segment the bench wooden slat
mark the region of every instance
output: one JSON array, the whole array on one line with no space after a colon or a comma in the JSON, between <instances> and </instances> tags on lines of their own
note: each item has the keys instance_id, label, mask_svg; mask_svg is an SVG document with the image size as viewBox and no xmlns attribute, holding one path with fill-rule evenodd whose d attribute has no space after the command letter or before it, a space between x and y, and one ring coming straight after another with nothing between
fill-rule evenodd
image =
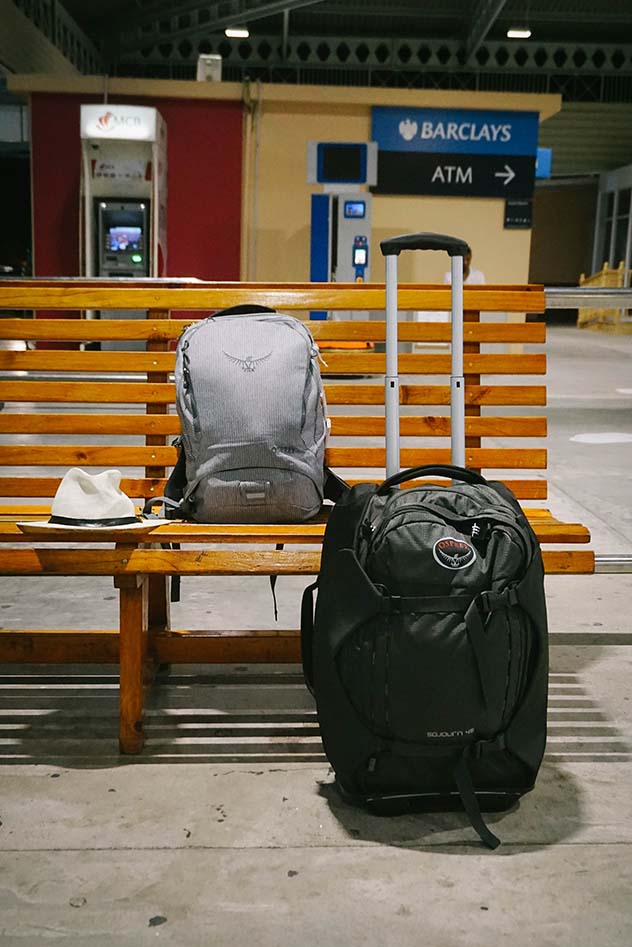
<instances>
[{"instance_id":1,"label":"bench wooden slat","mask_svg":"<svg viewBox=\"0 0 632 947\"><path fill-rule=\"evenodd\" d=\"M171 341L178 338L191 319L157 320L148 315L147 319L122 320L116 319L34 319L16 318L0 319L0 339L11 339L28 341L47 340L77 341L138 340ZM494 343L545 343L546 327L545 322L495 323L465 323L463 339L467 342ZM385 322L378 320L349 322L328 320L308 321L308 326L317 342L353 341L380 342L385 341ZM452 327L447 323L399 321L399 337L401 341L416 342L450 342Z\"/></svg>"},{"instance_id":2,"label":"bench wooden slat","mask_svg":"<svg viewBox=\"0 0 632 947\"><path fill-rule=\"evenodd\" d=\"M59 629L0 629L0 663L76 664L116 664L119 660L119 630L98 630L82 631Z\"/></svg>"},{"instance_id":3,"label":"bench wooden slat","mask_svg":"<svg viewBox=\"0 0 632 947\"><path fill-rule=\"evenodd\" d=\"M16 385L15 381L0 381L0 401L11 402L37 403L48 402L54 403L139 404L170 404L174 402L175 394L175 385L170 383L124 382L111 382L55 381L32 381L20 379L20 384Z\"/></svg>"},{"instance_id":4,"label":"bench wooden slat","mask_svg":"<svg viewBox=\"0 0 632 947\"><path fill-rule=\"evenodd\" d=\"M538 385L467 385L466 381L465 396L465 405L546 405L546 387ZM343 384L337 385L325 384L325 393L329 404L384 404L384 385L378 384L353 386ZM400 388L400 404L405 405L450 405L450 386L402 384Z\"/></svg>"},{"instance_id":5,"label":"bench wooden slat","mask_svg":"<svg viewBox=\"0 0 632 947\"><path fill-rule=\"evenodd\" d=\"M464 342L543 344L546 339L546 324L542 322L522 322L518 323L496 322L474 323L464 323ZM385 342L385 322L380 320L346 322L342 321L325 320L308 322L309 328L317 342L356 341ZM411 322L400 320L398 327L398 335L401 342L438 342L449 343L451 339L451 327L448 321L442 323L418 321Z\"/></svg>"},{"instance_id":6,"label":"bench wooden slat","mask_svg":"<svg viewBox=\"0 0 632 947\"><path fill-rule=\"evenodd\" d=\"M33 445L29 447L28 462L31 466L67 467L76 466L113 466L117 467L136 466L157 466L166 467L175 465L177 458L177 449L169 446L161 446L77 445ZM0 465L11 466L23 466L25 461L24 448L18 445L0 446Z\"/></svg>"},{"instance_id":7,"label":"bench wooden slat","mask_svg":"<svg viewBox=\"0 0 632 947\"><path fill-rule=\"evenodd\" d=\"M548 484L546 480L533 478L527 479L517 479L502 477L497 477L496 479L505 484L514 494L519 499L546 499L548 495ZM425 479L427 480L420 480L410 481L406 484L406 488L410 487L414 487L430 483L437 483L438 485L447 486L449 482L444 480ZM352 477L346 479L350 485L376 481L365 478L361 478ZM2 482L0 479L0 487Z\"/></svg>"},{"instance_id":8,"label":"bench wooden slat","mask_svg":"<svg viewBox=\"0 0 632 947\"><path fill-rule=\"evenodd\" d=\"M465 374L525 375L546 373L546 356L542 354L469 354L465 353L463 361L463 369ZM324 377L333 374L384 374L386 368L385 355L376 353L351 352L343 354L328 352L326 356L327 365L320 368ZM401 375L414 374L449 375L451 370L451 356L447 354L400 354L398 360L399 371Z\"/></svg>"},{"instance_id":9,"label":"bench wooden slat","mask_svg":"<svg viewBox=\"0 0 632 947\"><path fill-rule=\"evenodd\" d=\"M0 477L0 496L24 498L52 498L55 494L62 477L15 476L17 477ZM121 489L132 498L144 498L163 495L166 481L164 478L128 478L124 477L121 482ZM502 477L501 481L509 487L519 499L545 499L547 495L547 482L543 479L515 479ZM17 510L16 515L22 517L28 508L11 504L11 507L0 506L0 515L11 515L10 511ZM409 486L415 486L424 483L435 483L446 485L447 481L438 480L412 481ZM351 485L358 483L376 481L363 478L351 478L347 480Z\"/></svg>"},{"instance_id":10,"label":"bench wooden slat","mask_svg":"<svg viewBox=\"0 0 632 947\"><path fill-rule=\"evenodd\" d=\"M300 544L321 543L326 524L326 516L322 515L316 519L303 524L258 525L224 524L204 524L175 522L159 526L147 533L147 543L179 542L183 544L200 542L278 544ZM103 530L84 531L69 538L68 531L51 529L44 534L35 534L23 531L13 522L5 522L0 519L0 542L35 543L61 541L59 540L90 542L105 542ZM559 522L549 515L528 516L540 542L581 544L589 541L590 535L586 527L581 524ZM121 537L121 533L108 533L108 542ZM39 518L47 518L48 514L39 513ZM32 514L24 514L23 519L31 518Z\"/></svg>"},{"instance_id":11,"label":"bench wooden slat","mask_svg":"<svg viewBox=\"0 0 632 947\"><path fill-rule=\"evenodd\" d=\"M546 469L546 449L526 448L487 449L483 448L466 448L466 466L478 469L482 468L505 469ZM383 468L385 464L385 448L375 448L329 447L326 453L326 459L329 466L346 468L362 466ZM402 469L427 464L443 464L450 463L451 453L449 448L403 448L400 453Z\"/></svg>"},{"instance_id":12,"label":"bench wooden slat","mask_svg":"<svg viewBox=\"0 0 632 947\"><path fill-rule=\"evenodd\" d=\"M47 445L33 445L29 447L28 462L31 466L67 467L72 466L100 466L133 467L154 466L167 467L176 465L177 449L169 446ZM531 448L473 448L466 451L466 464L474 468L519 469L542 469L546 467L546 450ZM329 447L326 451L326 462L332 467L385 467L385 450L381 448L355 447ZM441 448L404 448L401 452L401 461L403 468L432 463L450 463L450 450ZM8 466L24 466L25 459L23 447L16 445L0 446L0 464Z\"/></svg>"},{"instance_id":13,"label":"bench wooden slat","mask_svg":"<svg viewBox=\"0 0 632 947\"><path fill-rule=\"evenodd\" d=\"M163 664L204 663L300 663L300 633L296 630L245 630L234 632L185 632L161 633L153 636L152 645L158 662ZM63 629L37 630L26 629L17 631L0 629L0 663L75 664L117 664L119 660L119 634L117 630L76 631Z\"/></svg>"},{"instance_id":14,"label":"bench wooden slat","mask_svg":"<svg viewBox=\"0 0 632 947\"><path fill-rule=\"evenodd\" d=\"M170 383L124 382L108 382L68 381L58 382L21 380L18 387L14 381L0 381L0 401L28 403L56 403L139 404L173 404L175 396L175 385ZM465 396L466 404L493 405L546 405L546 387L538 385L466 385ZM383 384L346 385L325 384L325 391L328 404L384 404L384 388ZM448 385L421 385L403 384L400 389L400 403L408 405L450 405L450 390Z\"/></svg>"},{"instance_id":15,"label":"bench wooden slat","mask_svg":"<svg viewBox=\"0 0 632 947\"><path fill-rule=\"evenodd\" d=\"M119 284L113 293L109 287L89 286L85 283L66 287L55 284L47 286L34 282L29 285L16 285L13 281L2 286L0 293L0 306L11 309L162 310L183 310L212 311L227 307L252 303L290 311L329 310L385 310L384 284L295 284L281 288L237 283L214 283L211 288L206 286L170 288ZM545 312L545 299L542 287L517 287L488 285L484 287L464 287L464 309L483 311ZM414 284L401 284L398 296L399 310L429 310L450 311L450 287L440 285L419 287Z\"/></svg>"},{"instance_id":16,"label":"bench wooden slat","mask_svg":"<svg viewBox=\"0 0 632 947\"><path fill-rule=\"evenodd\" d=\"M589 550L543 550L543 561L546 574L594 574L594 552Z\"/></svg>"},{"instance_id":17,"label":"bench wooden slat","mask_svg":"<svg viewBox=\"0 0 632 947\"><path fill-rule=\"evenodd\" d=\"M547 423L545 417L494 417L466 417L465 422L466 435L479 436L528 437L545 437L547 430ZM383 436L385 432L385 417L359 416L332 416L331 436ZM450 436L450 416L405 416L400 419L400 432L402 436Z\"/></svg>"},{"instance_id":18,"label":"bench wooden slat","mask_svg":"<svg viewBox=\"0 0 632 947\"><path fill-rule=\"evenodd\" d=\"M191 575L314 575L319 569L320 551L269 551L257 549L256 557L247 550L182 550L142 549L130 547L111 549L96 548L62 549L39 547L26 549L20 548L0 549L0 571L5 575L77 575L92 576L107 575L120 576L137 574L162 575L186 574Z\"/></svg>"},{"instance_id":19,"label":"bench wooden slat","mask_svg":"<svg viewBox=\"0 0 632 947\"><path fill-rule=\"evenodd\" d=\"M49 434L138 435L175 435L180 433L180 423L177 415L114 415L49 413L43 414L9 414L0 412L0 433L23 434L45 433ZM466 433L473 436L546 437L546 417L478 417L466 418ZM363 416L343 416L333 415L331 419L331 436L382 436L385 432L385 417ZM403 436L450 436L450 418L446 416L407 416L400 419L400 431Z\"/></svg>"},{"instance_id":20,"label":"bench wooden slat","mask_svg":"<svg viewBox=\"0 0 632 947\"><path fill-rule=\"evenodd\" d=\"M40 372L51 371L55 372L122 373L173 372L175 364L175 353L171 352L150 353L137 351L77 351L53 350L21 351L0 351L0 370L5 371L15 370Z\"/></svg>"},{"instance_id":21,"label":"bench wooden slat","mask_svg":"<svg viewBox=\"0 0 632 947\"><path fill-rule=\"evenodd\" d=\"M16 548L9 550L0 550L0 569L4 575L109 575L120 576L133 574L164 575L315 575L319 570L320 552L287 550L270 552L258 549L255 557L246 550L199 550L89 549ZM546 571L555 574L569 572L589 573L594 571L594 552L587 550L544 550L543 555Z\"/></svg>"},{"instance_id":22,"label":"bench wooden slat","mask_svg":"<svg viewBox=\"0 0 632 947\"><path fill-rule=\"evenodd\" d=\"M0 351L0 371L33 371L113 373L148 372L173 372L175 365L175 354L171 352L103 352L91 351L77 352L56 350L52 351ZM542 354L465 354L464 359L464 373L485 374L546 374L546 357ZM347 353L327 353L326 365L321 366L322 376L347 374L378 375L385 373L385 355L378 353L351 352ZM399 370L401 374L451 374L451 356L443 354L399 354Z\"/></svg>"},{"instance_id":23,"label":"bench wooden slat","mask_svg":"<svg viewBox=\"0 0 632 947\"><path fill-rule=\"evenodd\" d=\"M109 435L175 435L180 433L180 419L176 414L162 415L133 414L127 415L102 415L98 414L64 413L13 413L1 412L0 417L0 433L13 434L91 434L96 436Z\"/></svg>"}]
</instances>

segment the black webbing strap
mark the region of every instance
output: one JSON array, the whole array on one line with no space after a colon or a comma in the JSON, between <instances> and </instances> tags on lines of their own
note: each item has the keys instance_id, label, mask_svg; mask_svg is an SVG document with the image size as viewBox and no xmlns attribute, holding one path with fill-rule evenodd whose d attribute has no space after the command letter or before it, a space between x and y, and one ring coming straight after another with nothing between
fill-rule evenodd
<instances>
[{"instance_id":1,"label":"black webbing strap","mask_svg":"<svg viewBox=\"0 0 632 947\"><path fill-rule=\"evenodd\" d=\"M501 734L491 741L480 741L465 748L454 769L454 778L466 813L473 827L485 845L493 850L501 844L499 838L490 831L483 818L474 788L468 763L469 759L473 756L477 758L493 751L503 749L505 745L504 736Z\"/></svg>"},{"instance_id":2,"label":"black webbing strap","mask_svg":"<svg viewBox=\"0 0 632 947\"><path fill-rule=\"evenodd\" d=\"M493 684L488 640L476 599L473 599L465 613L465 622L470 642L475 656L479 674L483 698L486 708L490 706L490 698L493 693Z\"/></svg>"},{"instance_id":3,"label":"black webbing strap","mask_svg":"<svg viewBox=\"0 0 632 947\"><path fill-rule=\"evenodd\" d=\"M181 599L181 574L174 574L171 578L170 598L172 603L178 603ZM181 547L181 543L171 543L170 548L178 551ZM168 548L170 544L166 544Z\"/></svg>"},{"instance_id":4,"label":"black webbing strap","mask_svg":"<svg viewBox=\"0 0 632 947\"><path fill-rule=\"evenodd\" d=\"M427 613L451 613L466 612L472 600L470 595L426 596L400 596L384 595L384 611L391 612L410 613L414 612Z\"/></svg>"},{"instance_id":5,"label":"black webbing strap","mask_svg":"<svg viewBox=\"0 0 632 947\"><path fill-rule=\"evenodd\" d=\"M329 467L324 466L324 498L336 502L346 493L350 490L349 484L333 472Z\"/></svg>"},{"instance_id":6,"label":"black webbing strap","mask_svg":"<svg viewBox=\"0 0 632 947\"><path fill-rule=\"evenodd\" d=\"M313 669L313 649L314 613L314 593L318 586L318 579L304 590L301 605L301 653L304 677L307 688L314 696Z\"/></svg>"},{"instance_id":7,"label":"black webbing strap","mask_svg":"<svg viewBox=\"0 0 632 947\"><path fill-rule=\"evenodd\" d=\"M276 586L278 575L270 575L269 579L270 585L273 601L274 617L275 621L278 621L278 611L276 593ZM284 547L284 543L278 543L275 547L276 551L281 551Z\"/></svg>"},{"instance_id":8,"label":"black webbing strap","mask_svg":"<svg viewBox=\"0 0 632 947\"><path fill-rule=\"evenodd\" d=\"M493 611L518 605L518 593L516 588L510 588L500 593L489 591L484 591L478 594L471 602L465 612L465 622L470 642L476 659L485 707L490 707L490 699L493 693L493 683L490 656L490 647L485 628L483 616Z\"/></svg>"}]
</instances>

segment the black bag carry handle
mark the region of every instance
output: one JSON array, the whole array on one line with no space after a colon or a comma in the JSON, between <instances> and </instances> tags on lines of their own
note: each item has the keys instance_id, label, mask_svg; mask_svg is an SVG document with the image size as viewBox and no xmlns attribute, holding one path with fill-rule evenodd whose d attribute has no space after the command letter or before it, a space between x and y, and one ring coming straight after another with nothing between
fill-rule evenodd
<instances>
[{"instance_id":1,"label":"black bag carry handle","mask_svg":"<svg viewBox=\"0 0 632 947\"><path fill-rule=\"evenodd\" d=\"M447 252L450 257L459 256L464 257L470 250L469 245L462 239L443 234L431 233L418 233L402 235L386 239L380 242L381 253L385 256L398 255L404 250L442 250Z\"/></svg>"},{"instance_id":2,"label":"black bag carry handle","mask_svg":"<svg viewBox=\"0 0 632 947\"><path fill-rule=\"evenodd\" d=\"M439 475L473 484L487 484L486 479L475 472L461 467L446 464L444 465L428 465L411 468L402 471L385 480L378 489L377 494L381 495L387 492L392 487L420 477Z\"/></svg>"},{"instance_id":3,"label":"black bag carry handle","mask_svg":"<svg viewBox=\"0 0 632 947\"><path fill-rule=\"evenodd\" d=\"M257 304L240 304L232 307L217 311L210 316L210 318L215 318L221 316L256 314L261 313L265 314L276 313L275 309Z\"/></svg>"}]
</instances>

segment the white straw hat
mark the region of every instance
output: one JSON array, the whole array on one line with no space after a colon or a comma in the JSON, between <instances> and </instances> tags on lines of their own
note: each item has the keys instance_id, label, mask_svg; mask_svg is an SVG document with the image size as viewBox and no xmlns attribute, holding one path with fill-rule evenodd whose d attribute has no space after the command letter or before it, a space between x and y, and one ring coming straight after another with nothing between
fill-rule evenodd
<instances>
[{"instance_id":1,"label":"white straw hat","mask_svg":"<svg viewBox=\"0 0 632 947\"><path fill-rule=\"evenodd\" d=\"M95 530L151 528L165 521L141 517L136 515L133 501L120 490L121 471L112 469L96 474L91 474L80 468L71 468L64 476L59 485L51 507L51 515L49 521L28 521L17 524L17 526L54 529L72 529Z\"/></svg>"}]
</instances>

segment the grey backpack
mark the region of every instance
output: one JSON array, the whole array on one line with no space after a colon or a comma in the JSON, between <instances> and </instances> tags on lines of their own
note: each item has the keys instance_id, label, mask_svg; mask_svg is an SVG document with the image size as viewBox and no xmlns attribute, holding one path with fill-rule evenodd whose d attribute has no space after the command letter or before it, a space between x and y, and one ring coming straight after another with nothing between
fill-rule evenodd
<instances>
[{"instance_id":1,"label":"grey backpack","mask_svg":"<svg viewBox=\"0 0 632 947\"><path fill-rule=\"evenodd\" d=\"M325 396L318 363L319 353L309 329L298 319L258 305L226 309L187 327L178 341L175 366L176 406L181 422L180 457L164 492L173 507L170 515L183 516L205 523L222 522L274 523L305 521L319 512L325 491L324 451L327 428Z\"/></svg>"}]
</instances>

